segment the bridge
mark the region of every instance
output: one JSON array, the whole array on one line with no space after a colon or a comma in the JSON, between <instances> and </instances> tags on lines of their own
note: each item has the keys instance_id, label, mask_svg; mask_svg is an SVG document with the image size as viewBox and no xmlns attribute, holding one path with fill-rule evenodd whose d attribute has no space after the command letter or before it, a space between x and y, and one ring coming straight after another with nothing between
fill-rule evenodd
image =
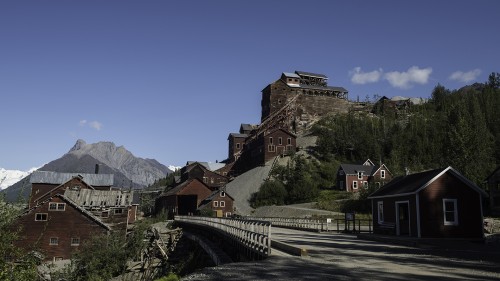
<instances>
[{"instance_id":1,"label":"bridge","mask_svg":"<svg viewBox=\"0 0 500 281\"><path fill-rule=\"evenodd\" d=\"M247 224L243 220L188 217L176 217L175 220L184 226L201 229L197 236L212 236L208 233L218 233L220 243L230 244L233 249L237 243L239 251L252 254L239 262L220 263L216 268L208 268L185 278L189 280L343 280L435 280L439 279L450 280L500 280L500 247L482 244L455 243L420 245L411 239L400 239L389 241L374 241L361 235L337 232L337 224L340 229L342 224L335 221L321 223L317 221L314 229L300 230L296 223L290 220L288 228L278 227L267 218L259 220L255 217ZM370 225L364 226L360 225L361 230Z\"/></svg>"}]
</instances>

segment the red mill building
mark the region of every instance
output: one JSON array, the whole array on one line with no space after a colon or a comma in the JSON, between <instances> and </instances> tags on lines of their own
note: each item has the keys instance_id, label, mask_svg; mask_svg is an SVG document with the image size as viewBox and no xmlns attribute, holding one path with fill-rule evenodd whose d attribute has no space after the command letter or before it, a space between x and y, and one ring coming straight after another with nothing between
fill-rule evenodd
<instances>
[{"instance_id":1,"label":"red mill building","mask_svg":"<svg viewBox=\"0 0 500 281\"><path fill-rule=\"evenodd\" d=\"M262 108L261 123L269 118L278 119L287 125L290 132L300 132L312 122L330 113L347 113L349 105L348 99L348 92L345 88L329 86L327 84L328 77L322 74L317 74L299 71L295 71L295 73L282 73L281 78L268 86L262 90L262 99L261 104ZM290 110L282 110L287 107ZM283 116L272 116L276 114Z\"/></svg>"}]
</instances>

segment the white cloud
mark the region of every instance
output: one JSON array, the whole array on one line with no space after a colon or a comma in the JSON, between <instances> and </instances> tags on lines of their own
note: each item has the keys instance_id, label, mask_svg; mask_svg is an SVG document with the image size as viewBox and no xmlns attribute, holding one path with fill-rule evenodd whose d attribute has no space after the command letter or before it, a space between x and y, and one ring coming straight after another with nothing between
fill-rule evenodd
<instances>
[{"instance_id":1,"label":"white cloud","mask_svg":"<svg viewBox=\"0 0 500 281\"><path fill-rule=\"evenodd\" d=\"M93 121L89 123L89 126L97 130L101 130L102 126L102 123L101 123L97 121Z\"/></svg>"},{"instance_id":2,"label":"white cloud","mask_svg":"<svg viewBox=\"0 0 500 281\"><path fill-rule=\"evenodd\" d=\"M481 70L479 69L475 69L467 72L457 71L451 74L449 78L449 79L467 83L472 81L476 79L481 73Z\"/></svg>"},{"instance_id":3,"label":"white cloud","mask_svg":"<svg viewBox=\"0 0 500 281\"><path fill-rule=\"evenodd\" d=\"M379 81L384 71L380 68L376 70L369 72L363 72L361 71L361 67L355 67L354 69L349 72L349 73L352 77L351 78L351 82L355 84L361 84L374 83Z\"/></svg>"},{"instance_id":4,"label":"white cloud","mask_svg":"<svg viewBox=\"0 0 500 281\"><path fill-rule=\"evenodd\" d=\"M421 69L416 66L412 66L405 72L400 72L396 71L385 73L384 77L392 86L397 88L406 89L411 88L413 83L420 84L425 84L427 83L432 72L432 68L427 68Z\"/></svg>"},{"instance_id":5,"label":"white cloud","mask_svg":"<svg viewBox=\"0 0 500 281\"><path fill-rule=\"evenodd\" d=\"M103 124L97 121L88 122L87 120L81 120L80 122L79 120L79 125L83 127L83 126L87 126L87 125L92 128L99 131L100 129L101 131Z\"/></svg>"}]
</instances>

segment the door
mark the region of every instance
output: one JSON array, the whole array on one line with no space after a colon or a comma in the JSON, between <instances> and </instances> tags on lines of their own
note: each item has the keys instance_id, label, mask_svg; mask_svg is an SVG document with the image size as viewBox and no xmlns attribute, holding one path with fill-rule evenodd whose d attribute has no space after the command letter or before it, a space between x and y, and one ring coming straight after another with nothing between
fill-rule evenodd
<instances>
[{"instance_id":1,"label":"door","mask_svg":"<svg viewBox=\"0 0 500 281\"><path fill-rule=\"evenodd\" d=\"M397 226L396 224L397 230L397 235L405 236L409 236L410 234L410 219L409 208L409 204L406 200L406 202L396 202L396 206Z\"/></svg>"}]
</instances>

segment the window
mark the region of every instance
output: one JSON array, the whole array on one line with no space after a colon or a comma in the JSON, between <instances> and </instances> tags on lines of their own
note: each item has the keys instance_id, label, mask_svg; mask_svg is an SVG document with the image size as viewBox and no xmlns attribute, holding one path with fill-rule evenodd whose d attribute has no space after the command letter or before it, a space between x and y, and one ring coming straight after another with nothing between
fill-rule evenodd
<instances>
[{"instance_id":1,"label":"window","mask_svg":"<svg viewBox=\"0 0 500 281\"><path fill-rule=\"evenodd\" d=\"M368 182L366 181L363 182L363 186L366 190L368 187Z\"/></svg>"},{"instance_id":2,"label":"window","mask_svg":"<svg viewBox=\"0 0 500 281\"><path fill-rule=\"evenodd\" d=\"M35 217L35 221L47 221L48 215L47 213L36 213Z\"/></svg>"},{"instance_id":3,"label":"window","mask_svg":"<svg viewBox=\"0 0 500 281\"><path fill-rule=\"evenodd\" d=\"M443 199L443 205L444 221L444 225L458 225L458 220L457 203L457 199Z\"/></svg>"},{"instance_id":4,"label":"window","mask_svg":"<svg viewBox=\"0 0 500 281\"><path fill-rule=\"evenodd\" d=\"M208 177L203 177L203 181L204 183L208 183Z\"/></svg>"},{"instance_id":5,"label":"window","mask_svg":"<svg viewBox=\"0 0 500 281\"><path fill-rule=\"evenodd\" d=\"M358 189L358 182L357 181L353 181L352 187L354 188L352 189Z\"/></svg>"},{"instance_id":6,"label":"window","mask_svg":"<svg viewBox=\"0 0 500 281\"><path fill-rule=\"evenodd\" d=\"M293 144L291 142L291 138L287 138L287 144L289 145Z\"/></svg>"},{"instance_id":7,"label":"window","mask_svg":"<svg viewBox=\"0 0 500 281\"><path fill-rule=\"evenodd\" d=\"M240 143L236 143L236 148L239 149L240 149Z\"/></svg>"},{"instance_id":8,"label":"window","mask_svg":"<svg viewBox=\"0 0 500 281\"><path fill-rule=\"evenodd\" d=\"M80 238L78 237L72 237L71 240L71 246L79 246L80 244Z\"/></svg>"},{"instance_id":9,"label":"window","mask_svg":"<svg viewBox=\"0 0 500 281\"><path fill-rule=\"evenodd\" d=\"M225 201L220 201L220 207L225 207Z\"/></svg>"},{"instance_id":10,"label":"window","mask_svg":"<svg viewBox=\"0 0 500 281\"><path fill-rule=\"evenodd\" d=\"M226 195L224 191L221 191L220 195L221 197L225 197Z\"/></svg>"},{"instance_id":11,"label":"window","mask_svg":"<svg viewBox=\"0 0 500 281\"><path fill-rule=\"evenodd\" d=\"M280 136L278 139L278 144L281 145L282 145L282 139Z\"/></svg>"},{"instance_id":12,"label":"window","mask_svg":"<svg viewBox=\"0 0 500 281\"><path fill-rule=\"evenodd\" d=\"M114 214L122 214L123 213L123 209L119 208L120 209L114 209Z\"/></svg>"},{"instance_id":13,"label":"window","mask_svg":"<svg viewBox=\"0 0 500 281\"><path fill-rule=\"evenodd\" d=\"M218 207L219 205L218 206L218 201L213 201L213 207Z\"/></svg>"},{"instance_id":14,"label":"window","mask_svg":"<svg viewBox=\"0 0 500 281\"><path fill-rule=\"evenodd\" d=\"M101 216L103 218L108 218L109 216L109 211L102 211Z\"/></svg>"},{"instance_id":15,"label":"window","mask_svg":"<svg viewBox=\"0 0 500 281\"><path fill-rule=\"evenodd\" d=\"M273 144L273 138L271 137L269 137L269 144Z\"/></svg>"},{"instance_id":16,"label":"window","mask_svg":"<svg viewBox=\"0 0 500 281\"><path fill-rule=\"evenodd\" d=\"M226 212L225 215L227 217L231 217L231 212Z\"/></svg>"},{"instance_id":17,"label":"window","mask_svg":"<svg viewBox=\"0 0 500 281\"><path fill-rule=\"evenodd\" d=\"M49 241L49 245L58 245L58 238L56 237L51 237Z\"/></svg>"},{"instance_id":18,"label":"window","mask_svg":"<svg viewBox=\"0 0 500 281\"><path fill-rule=\"evenodd\" d=\"M384 222L384 217L383 206L383 202L381 201L379 202L377 202L377 207L378 219L378 223L380 223Z\"/></svg>"},{"instance_id":19,"label":"window","mask_svg":"<svg viewBox=\"0 0 500 281\"><path fill-rule=\"evenodd\" d=\"M381 170L381 178L384 179L385 177L385 170Z\"/></svg>"},{"instance_id":20,"label":"window","mask_svg":"<svg viewBox=\"0 0 500 281\"><path fill-rule=\"evenodd\" d=\"M268 147L268 151L271 152L275 152L275 146L273 145L269 145Z\"/></svg>"},{"instance_id":21,"label":"window","mask_svg":"<svg viewBox=\"0 0 500 281\"><path fill-rule=\"evenodd\" d=\"M363 172L359 171L361 172L358 172L358 179L362 179L363 177Z\"/></svg>"},{"instance_id":22,"label":"window","mask_svg":"<svg viewBox=\"0 0 500 281\"><path fill-rule=\"evenodd\" d=\"M64 211L65 209L65 207L66 203L49 203L49 210L52 211Z\"/></svg>"}]
</instances>

